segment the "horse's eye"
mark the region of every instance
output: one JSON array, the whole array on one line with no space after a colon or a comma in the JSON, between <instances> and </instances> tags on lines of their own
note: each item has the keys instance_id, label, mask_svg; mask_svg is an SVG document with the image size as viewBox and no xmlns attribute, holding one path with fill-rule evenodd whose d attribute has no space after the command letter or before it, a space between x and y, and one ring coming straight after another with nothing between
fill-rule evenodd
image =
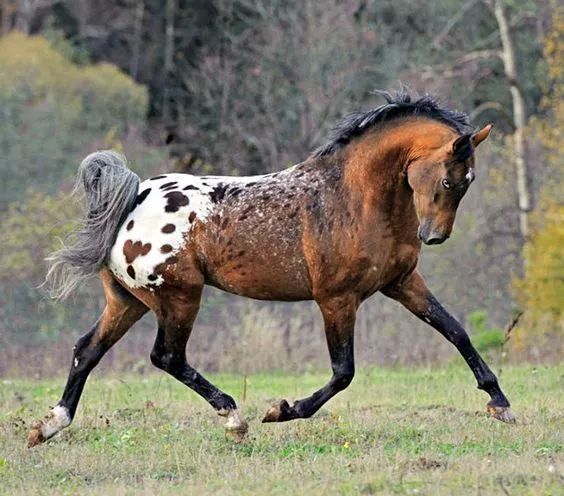
<instances>
[{"instance_id":1,"label":"horse's eye","mask_svg":"<svg viewBox=\"0 0 564 496\"><path fill-rule=\"evenodd\" d=\"M452 185L451 184L447 179L443 179L442 182L443 187L446 189L450 189Z\"/></svg>"}]
</instances>

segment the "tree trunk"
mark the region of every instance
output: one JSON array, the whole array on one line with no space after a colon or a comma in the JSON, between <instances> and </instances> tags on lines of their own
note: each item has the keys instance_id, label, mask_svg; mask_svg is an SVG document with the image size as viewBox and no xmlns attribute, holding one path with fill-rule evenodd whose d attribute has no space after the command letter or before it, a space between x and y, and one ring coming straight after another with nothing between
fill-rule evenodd
<instances>
[{"instance_id":1,"label":"tree trunk","mask_svg":"<svg viewBox=\"0 0 564 496\"><path fill-rule=\"evenodd\" d=\"M174 40L174 23L176 4L175 6L176 0L166 0L165 17L165 37L164 70L165 83L163 90L163 102L162 115L165 126L169 126L172 120L171 109L170 79L173 72Z\"/></svg>"},{"instance_id":2,"label":"tree trunk","mask_svg":"<svg viewBox=\"0 0 564 496\"><path fill-rule=\"evenodd\" d=\"M527 119L525 101L519 85L516 64L514 46L502 0L493 0L493 10L499 29L502 47L502 56L506 78L509 84L512 98L514 132L513 136L514 148L514 162L517 178L517 187L520 223L520 231L522 236L525 240L529 234L528 219L528 214L531 209L531 200L528 173L526 159L526 145L524 131Z\"/></svg>"},{"instance_id":3,"label":"tree trunk","mask_svg":"<svg viewBox=\"0 0 564 496\"><path fill-rule=\"evenodd\" d=\"M141 47L142 43L143 27L143 21L145 5L145 0L137 0L135 12L132 56L130 64L130 74L133 79L137 80L139 71Z\"/></svg>"},{"instance_id":4,"label":"tree trunk","mask_svg":"<svg viewBox=\"0 0 564 496\"><path fill-rule=\"evenodd\" d=\"M84 41L86 37L86 29L88 25L89 11L89 3L85 0L79 0L77 3L77 10L78 32L78 40L80 45L84 47Z\"/></svg>"},{"instance_id":5,"label":"tree trunk","mask_svg":"<svg viewBox=\"0 0 564 496\"><path fill-rule=\"evenodd\" d=\"M4 35L8 33L11 28L11 14L13 7L10 0L2 0L2 19L1 30L0 35Z\"/></svg>"},{"instance_id":6,"label":"tree trunk","mask_svg":"<svg viewBox=\"0 0 564 496\"><path fill-rule=\"evenodd\" d=\"M18 0L17 9L16 24L16 28L25 34L29 34L30 30L31 11L32 9L31 0Z\"/></svg>"}]
</instances>

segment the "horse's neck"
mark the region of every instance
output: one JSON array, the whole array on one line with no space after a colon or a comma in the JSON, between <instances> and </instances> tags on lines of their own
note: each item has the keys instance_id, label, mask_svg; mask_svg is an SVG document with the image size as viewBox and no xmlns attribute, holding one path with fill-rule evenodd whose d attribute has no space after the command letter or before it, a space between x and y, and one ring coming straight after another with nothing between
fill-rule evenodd
<instances>
[{"instance_id":1,"label":"horse's neck","mask_svg":"<svg viewBox=\"0 0 564 496\"><path fill-rule=\"evenodd\" d=\"M370 136L366 139L360 139L343 150L344 176L344 186L350 193L349 200L362 218L361 222L368 226L365 232L366 236L372 236L382 233L381 226L391 230L396 237L416 237L417 219L412 191L407 182L406 165L409 161L411 141L406 138L398 140L398 136L381 134L383 136Z\"/></svg>"},{"instance_id":2,"label":"horse's neck","mask_svg":"<svg viewBox=\"0 0 564 496\"><path fill-rule=\"evenodd\" d=\"M366 200L371 199L380 204L382 199L403 203L413 203L412 193L406 182L406 165L409 161L410 151L409 142L397 142L385 138L372 137L369 139L361 140L357 143L350 145L350 150L346 150L343 154L344 170L344 180L349 190L360 195Z\"/></svg>"}]
</instances>

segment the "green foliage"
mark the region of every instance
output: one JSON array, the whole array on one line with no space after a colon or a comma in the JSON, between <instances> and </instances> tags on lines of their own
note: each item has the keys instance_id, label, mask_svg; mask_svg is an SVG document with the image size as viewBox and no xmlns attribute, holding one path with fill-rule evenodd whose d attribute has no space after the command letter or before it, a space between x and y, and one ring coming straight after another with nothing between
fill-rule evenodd
<instances>
[{"instance_id":1,"label":"green foliage","mask_svg":"<svg viewBox=\"0 0 564 496\"><path fill-rule=\"evenodd\" d=\"M105 63L92 66L78 66L70 61L58 51L52 48L46 39L38 37L28 37L16 31L0 39L0 166L2 177L0 189L0 211L10 202L21 199L25 190L32 186L44 192L54 192L64 178L74 173L78 161L88 148L100 140L109 131L114 128L121 134L129 129L143 125L148 103L147 91L113 66Z\"/></svg>"},{"instance_id":2,"label":"green foliage","mask_svg":"<svg viewBox=\"0 0 564 496\"><path fill-rule=\"evenodd\" d=\"M529 330L534 333L561 330L564 319L564 253L562 249L564 245L564 206L550 202L544 202L544 209L539 212L543 225L537 228L525 246L524 254L526 262L526 273L523 278L515 282L519 300L528 314L529 324L538 323Z\"/></svg>"},{"instance_id":3,"label":"green foliage","mask_svg":"<svg viewBox=\"0 0 564 496\"><path fill-rule=\"evenodd\" d=\"M44 259L52 251L61 245L61 240L75 225L74 220L78 217L79 211L77 203L69 201L66 195L61 193L51 196L35 191L29 191L24 202L11 204L0 221L0 230L4 233L3 240L3 248L0 254L0 280L15 279L27 279L37 282L44 276Z\"/></svg>"},{"instance_id":4,"label":"green foliage","mask_svg":"<svg viewBox=\"0 0 564 496\"><path fill-rule=\"evenodd\" d=\"M81 47L75 45L65 37L63 32L53 29L47 29L41 34L49 43L52 48L63 55L67 59L73 63L79 65L85 65L90 63L90 56L87 50Z\"/></svg>"},{"instance_id":5,"label":"green foliage","mask_svg":"<svg viewBox=\"0 0 564 496\"><path fill-rule=\"evenodd\" d=\"M552 204L547 206L543 216L544 226L536 231L525 247L525 257L527 265L526 277L517 284L521 291L523 304L534 312L549 312L561 318L564 316L564 252L562 248L564 244L564 206Z\"/></svg>"},{"instance_id":6,"label":"green foliage","mask_svg":"<svg viewBox=\"0 0 564 496\"><path fill-rule=\"evenodd\" d=\"M470 326L474 331L472 335L472 342L477 349L482 352L495 351L499 350L505 341L505 337L503 331L496 327L489 327L487 324L487 313L483 310L478 310L468 314L468 322Z\"/></svg>"},{"instance_id":7,"label":"green foliage","mask_svg":"<svg viewBox=\"0 0 564 496\"><path fill-rule=\"evenodd\" d=\"M101 304L99 286L95 285L84 287L75 301L64 306L49 301L38 287L43 280L46 270L45 256L61 245L61 240L73 227L80 214L78 205L59 189L69 190L80 159L93 147L112 146L119 149L125 148L138 171L156 167L163 161L162 152L140 144L134 130L144 126L148 103L147 91L112 65L105 63L94 65L78 65L70 61L72 48L62 40L54 39L55 49L46 39L13 32L0 39L0 167L2 178L0 185L0 225L3 235L0 257L0 333L22 344L36 344L54 340L71 328L71 339L89 326L99 312Z\"/></svg>"},{"instance_id":8,"label":"green foliage","mask_svg":"<svg viewBox=\"0 0 564 496\"><path fill-rule=\"evenodd\" d=\"M524 248L523 253L526 269L524 276L514 281L514 287L517 299L525 311L524 317L517 334L517 349L536 348L544 345L552 349L556 356L561 356L564 332L564 253L562 249L564 245L564 205L561 200L564 181L564 7L558 6L555 10L552 29L545 40L544 53L547 64L549 77L542 106L546 113L544 119L534 118L530 125L532 134L543 146L545 165L543 173L543 184L535 211L531 215L533 231Z\"/></svg>"}]
</instances>

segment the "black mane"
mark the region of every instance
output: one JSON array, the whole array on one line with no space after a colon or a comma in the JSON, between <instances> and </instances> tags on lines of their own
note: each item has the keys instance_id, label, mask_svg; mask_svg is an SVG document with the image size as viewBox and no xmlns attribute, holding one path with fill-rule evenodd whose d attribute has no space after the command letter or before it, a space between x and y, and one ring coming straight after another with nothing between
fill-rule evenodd
<instances>
[{"instance_id":1,"label":"black mane","mask_svg":"<svg viewBox=\"0 0 564 496\"><path fill-rule=\"evenodd\" d=\"M425 95L413 101L407 90L403 89L394 94L383 91L377 92L384 97L387 103L366 112L352 112L339 121L331 131L326 143L314 150L313 157L320 157L332 154L341 149L352 141L352 139L363 134L376 124L407 116L422 116L430 118L449 126L462 135L470 130L469 118L466 113L447 109L440 106L438 100L430 95Z\"/></svg>"}]
</instances>

